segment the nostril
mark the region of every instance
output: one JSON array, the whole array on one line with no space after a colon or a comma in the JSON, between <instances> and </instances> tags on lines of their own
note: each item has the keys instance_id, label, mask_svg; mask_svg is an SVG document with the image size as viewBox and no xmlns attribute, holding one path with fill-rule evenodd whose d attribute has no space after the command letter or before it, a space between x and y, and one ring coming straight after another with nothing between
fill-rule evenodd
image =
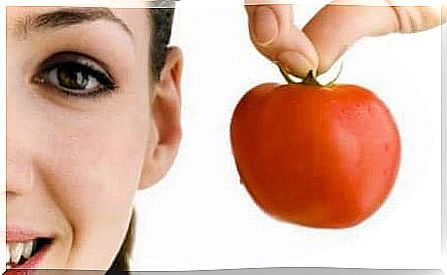
<instances>
[{"instance_id":1,"label":"nostril","mask_svg":"<svg viewBox=\"0 0 447 275\"><path fill-rule=\"evenodd\" d=\"M33 179L35 172L35 166L33 158L34 152L26 145L24 141L13 140L8 138L7 142L6 155L6 181L7 191L12 191L18 188L22 188L28 185L32 184Z\"/></svg>"},{"instance_id":2,"label":"nostril","mask_svg":"<svg viewBox=\"0 0 447 275\"><path fill-rule=\"evenodd\" d=\"M30 190L34 186L35 178L35 173L33 173L31 169L26 169L28 170L23 171L23 169L19 169L11 167L8 167L6 185L1 189L2 193L5 193L10 196L15 195L19 195Z\"/></svg>"}]
</instances>

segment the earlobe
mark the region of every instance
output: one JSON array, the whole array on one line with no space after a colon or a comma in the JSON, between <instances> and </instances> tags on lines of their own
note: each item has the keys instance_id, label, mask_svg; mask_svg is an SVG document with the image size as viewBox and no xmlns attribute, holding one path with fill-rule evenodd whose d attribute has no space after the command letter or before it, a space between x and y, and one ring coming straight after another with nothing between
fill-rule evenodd
<instances>
[{"instance_id":1,"label":"earlobe","mask_svg":"<svg viewBox=\"0 0 447 275\"><path fill-rule=\"evenodd\" d=\"M181 50L176 47L169 47L167 53L164 67L160 74L160 80L153 85L153 91L154 95L153 100L150 100L151 104L151 124L144 164L139 183L139 188L142 189L149 187L163 178L171 166L177 154L181 139L181 78L183 67L183 58Z\"/></svg>"}]
</instances>

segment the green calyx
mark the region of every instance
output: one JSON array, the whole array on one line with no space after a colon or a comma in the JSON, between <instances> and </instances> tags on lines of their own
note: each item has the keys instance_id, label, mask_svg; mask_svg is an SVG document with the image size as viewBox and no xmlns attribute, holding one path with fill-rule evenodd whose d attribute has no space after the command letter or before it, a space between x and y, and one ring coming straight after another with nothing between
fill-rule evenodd
<instances>
[{"instance_id":1,"label":"green calyx","mask_svg":"<svg viewBox=\"0 0 447 275\"><path fill-rule=\"evenodd\" d=\"M309 71L305 78L301 78L295 75L287 73L279 64L276 64L278 67L281 73L289 85L290 84L298 84L316 86L320 87L329 88L334 87L335 83L341 74L343 63L341 66L336 77L328 83L326 84L322 84L317 80L317 76L314 70L309 70ZM296 78L301 79L301 81L297 81L293 80L291 76L295 77Z\"/></svg>"}]
</instances>

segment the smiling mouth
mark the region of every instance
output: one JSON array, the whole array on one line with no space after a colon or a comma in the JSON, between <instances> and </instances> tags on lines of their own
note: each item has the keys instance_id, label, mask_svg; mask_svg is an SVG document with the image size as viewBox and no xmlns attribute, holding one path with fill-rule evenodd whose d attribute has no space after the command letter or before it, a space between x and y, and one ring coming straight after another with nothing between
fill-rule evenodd
<instances>
[{"instance_id":1,"label":"smiling mouth","mask_svg":"<svg viewBox=\"0 0 447 275\"><path fill-rule=\"evenodd\" d=\"M6 263L7 269L13 269L30 268L39 262L39 258L43 255L52 242L52 239L46 238L38 238L23 242L7 242L6 247Z\"/></svg>"}]
</instances>

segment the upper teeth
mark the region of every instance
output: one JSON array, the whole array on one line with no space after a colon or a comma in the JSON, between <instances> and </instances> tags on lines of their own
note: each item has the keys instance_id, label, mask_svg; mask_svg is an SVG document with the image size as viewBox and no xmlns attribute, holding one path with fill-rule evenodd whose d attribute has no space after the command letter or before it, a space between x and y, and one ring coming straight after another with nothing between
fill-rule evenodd
<instances>
[{"instance_id":1,"label":"upper teeth","mask_svg":"<svg viewBox=\"0 0 447 275\"><path fill-rule=\"evenodd\" d=\"M32 254L34 245L35 245L35 239L34 241L22 242L11 242L6 244L6 262L8 266L12 263L17 265L20 261L21 257L25 259L29 259Z\"/></svg>"}]
</instances>

